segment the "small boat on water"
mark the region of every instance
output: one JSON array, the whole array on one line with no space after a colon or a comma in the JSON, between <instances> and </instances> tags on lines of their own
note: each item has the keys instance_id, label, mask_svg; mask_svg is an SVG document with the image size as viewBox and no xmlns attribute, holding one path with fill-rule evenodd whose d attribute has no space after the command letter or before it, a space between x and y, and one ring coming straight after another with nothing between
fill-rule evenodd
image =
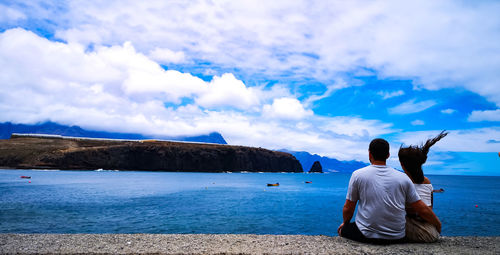
<instances>
[{"instance_id":1,"label":"small boat on water","mask_svg":"<svg viewBox=\"0 0 500 255\"><path fill-rule=\"evenodd\" d=\"M20 178L27 179L31 179L31 176L20 176Z\"/></svg>"},{"instance_id":2,"label":"small boat on water","mask_svg":"<svg viewBox=\"0 0 500 255\"><path fill-rule=\"evenodd\" d=\"M305 181L306 185L307 184L313 183L310 181Z\"/></svg>"},{"instance_id":3,"label":"small boat on water","mask_svg":"<svg viewBox=\"0 0 500 255\"><path fill-rule=\"evenodd\" d=\"M267 186L279 186L279 183L276 183L272 184L268 183Z\"/></svg>"}]
</instances>

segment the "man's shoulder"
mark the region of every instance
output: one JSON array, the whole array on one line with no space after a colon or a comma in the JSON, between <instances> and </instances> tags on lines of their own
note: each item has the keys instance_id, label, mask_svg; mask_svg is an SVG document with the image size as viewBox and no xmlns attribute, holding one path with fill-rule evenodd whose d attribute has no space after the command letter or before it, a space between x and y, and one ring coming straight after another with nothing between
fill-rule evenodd
<instances>
[{"instance_id":1,"label":"man's shoulder","mask_svg":"<svg viewBox=\"0 0 500 255\"><path fill-rule=\"evenodd\" d=\"M413 182L411 180L408 176L408 175L403 172L401 172L395 169L393 169L392 174L393 175L395 180L396 180L401 184L412 186L413 186Z\"/></svg>"},{"instance_id":2,"label":"man's shoulder","mask_svg":"<svg viewBox=\"0 0 500 255\"><path fill-rule=\"evenodd\" d=\"M363 176L370 175L370 174L374 169L372 165L368 165L368 166L355 170L352 174L352 177L356 178L360 178L358 177Z\"/></svg>"},{"instance_id":3,"label":"man's shoulder","mask_svg":"<svg viewBox=\"0 0 500 255\"><path fill-rule=\"evenodd\" d=\"M398 180L403 181L409 181L411 184L411 181L407 175L403 172L397 170L390 166L386 165L369 165L367 166L354 171L352 175L359 176L369 176L373 174L377 174L375 173L381 171L385 174L383 175L388 175L393 177Z\"/></svg>"},{"instance_id":4,"label":"man's shoulder","mask_svg":"<svg viewBox=\"0 0 500 255\"><path fill-rule=\"evenodd\" d=\"M408 175L403 172L397 170L393 168L391 168L392 171L390 172L394 175L405 180L410 180L408 176Z\"/></svg>"},{"instance_id":5,"label":"man's shoulder","mask_svg":"<svg viewBox=\"0 0 500 255\"><path fill-rule=\"evenodd\" d=\"M355 174L359 174L369 171L372 167L373 166L370 165L366 166L362 168L358 169L354 171L353 170L353 175Z\"/></svg>"}]
</instances>

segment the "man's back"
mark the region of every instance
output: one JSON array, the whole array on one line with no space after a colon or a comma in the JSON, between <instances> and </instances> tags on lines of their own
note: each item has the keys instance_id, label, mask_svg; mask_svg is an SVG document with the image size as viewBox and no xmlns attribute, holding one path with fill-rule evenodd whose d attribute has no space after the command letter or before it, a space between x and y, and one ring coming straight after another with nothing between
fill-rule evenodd
<instances>
[{"instance_id":1,"label":"man's back","mask_svg":"<svg viewBox=\"0 0 500 255\"><path fill-rule=\"evenodd\" d=\"M371 165L354 172L351 178L347 195L347 199L354 202L359 200L358 210L356 216L356 224L363 235L369 238L394 239L399 239L404 237L405 233L405 204L418 201L420 198L416 192L411 181L405 174L385 165Z\"/></svg>"}]
</instances>

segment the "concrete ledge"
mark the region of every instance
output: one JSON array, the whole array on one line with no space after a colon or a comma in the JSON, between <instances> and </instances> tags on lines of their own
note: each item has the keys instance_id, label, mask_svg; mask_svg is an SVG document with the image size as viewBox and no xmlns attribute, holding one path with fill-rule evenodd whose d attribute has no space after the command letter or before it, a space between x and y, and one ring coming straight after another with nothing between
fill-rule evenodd
<instances>
[{"instance_id":1,"label":"concrete ledge","mask_svg":"<svg viewBox=\"0 0 500 255\"><path fill-rule=\"evenodd\" d=\"M277 235L227 235L205 234L188 235L170 234L0 234L0 253L5 254L154 254L405 254L409 253L426 254L500 254L500 237L442 237L437 243L429 244L403 244L383 246L362 244L337 237L323 236Z\"/></svg>"}]
</instances>

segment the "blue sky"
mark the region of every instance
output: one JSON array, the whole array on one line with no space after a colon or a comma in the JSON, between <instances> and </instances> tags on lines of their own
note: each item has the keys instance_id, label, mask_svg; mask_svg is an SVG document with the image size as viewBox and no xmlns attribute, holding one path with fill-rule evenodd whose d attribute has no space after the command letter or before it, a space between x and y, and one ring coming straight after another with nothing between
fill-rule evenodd
<instances>
[{"instance_id":1,"label":"blue sky","mask_svg":"<svg viewBox=\"0 0 500 255\"><path fill-rule=\"evenodd\" d=\"M444 130L449 130L450 134L433 147L425 171L432 174L500 175L500 71L500 17L500 3L496 1L420 1L413 3L394 1L91 1L1 1L0 9L0 121L29 124L51 121L66 125L78 125L86 129L171 136L194 135L220 132L230 144L303 151L344 160L367 160L367 147L370 140L377 137L389 139L392 147L390 165L398 168L397 149L402 144L418 144Z\"/></svg>"}]
</instances>

